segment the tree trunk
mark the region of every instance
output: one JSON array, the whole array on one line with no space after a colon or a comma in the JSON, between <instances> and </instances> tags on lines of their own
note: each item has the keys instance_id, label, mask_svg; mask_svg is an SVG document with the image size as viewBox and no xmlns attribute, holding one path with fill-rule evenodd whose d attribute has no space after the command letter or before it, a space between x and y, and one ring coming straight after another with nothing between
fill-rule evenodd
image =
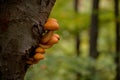
<instances>
[{"instance_id":1,"label":"tree trunk","mask_svg":"<svg viewBox=\"0 0 120 80\"><path fill-rule=\"evenodd\" d=\"M80 40L79 35L79 31L75 34L76 46L76 52L77 54L75 55L79 56L80 52L79 47L80 49ZM77 16L78 10L79 0L75 0L74 3L74 9L76 13Z\"/></svg>"},{"instance_id":2,"label":"tree trunk","mask_svg":"<svg viewBox=\"0 0 120 80\"><path fill-rule=\"evenodd\" d=\"M56 0L0 0L0 80L24 80L24 76L27 68L26 59L29 55L29 57L35 53L33 52L36 46L38 45L40 38L41 35L44 30L43 31L43 26L46 20L49 16L51 10Z\"/></svg>"},{"instance_id":3,"label":"tree trunk","mask_svg":"<svg viewBox=\"0 0 120 80\"><path fill-rule=\"evenodd\" d=\"M99 0L93 0L93 7L92 12L91 21L90 34L90 56L94 58L97 58L99 54L98 55L97 46L98 30L98 24L99 20L98 22L98 16L99 4Z\"/></svg>"},{"instance_id":4,"label":"tree trunk","mask_svg":"<svg viewBox=\"0 0 120 80\"><path fill-rule=\"evenodd\" d=\"M79 57L80 53L80 48L79 50L80 46L80 42L79 31L78 31L75 36L76 46L76 56ZM79 0L74 0L74 9L76 13L76 16L78 12ZM76 80L80 80L81 74L78 72L76 72Z\"/></svg>"},{"instance_id":5,"label":"tree trunk","mask_svg":"<svg viewBox=\"0 0 120 80\"><path fill-rule=\"evenodd\" d=\"M119 0L114 0L114 7L115 13L116 27L116 57L115 61L117 66L116 69L116 80L119 80L120 78L120 23L118 19L119 15Z\"/></svg>"}]
</instances>

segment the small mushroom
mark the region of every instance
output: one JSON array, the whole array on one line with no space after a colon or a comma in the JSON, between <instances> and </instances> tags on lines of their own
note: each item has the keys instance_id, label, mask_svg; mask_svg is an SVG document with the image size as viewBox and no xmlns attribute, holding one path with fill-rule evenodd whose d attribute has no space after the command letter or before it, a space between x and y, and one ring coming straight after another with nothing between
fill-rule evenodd
<instances>
[{"instance_id":1,"label":"small mushroom","mask_svg":"<svg viewBox=\"0 0 120 80\"><path fill-rule=\"evenodd\" d=\"M51 38L46 44L52 45L58 43L59 40L60 39L55 36L57 35L53 35Z\"/></svg>"},{"instance_id":2,"label":"small mushroom","mask_svg":"<svg viewBox=\"0 0 120 80\"><path fill-rule=\"evenodd\" d=\"M45 49L47 49L53 46L53 44L39 44L39 46Z\"/></svg>"},{"instance_id":3,"label":"small mushroom","mask_svg":"<svg viewBox=\"0 0 120 80\"><path fill-rule=\"evenodd\" d=\"M57 40L60 40L60 36L58 34L54 33L53 35L59 39Z\"/></svg>"},{"instance_id":4,"label":"small mushroom","mask_svg":"<svg viewBox=\"0 0 120 80\"><path fill-rule=\"evenodd\" d=\"M40 53L37 53L33 56L34 60L38 61L44 59L44 55Z\"/></svg>"},{"instance_id":5,"label":"small mushroom","mask_svg":"<svg viewBox=\"0 0 120 80\"><path fill-rule=\"evenodd\" d=\"M38 53L45 53L45 49L41 47L39 47L35 49L35 52Z\"/></svg>"},{"instance_id":6,"label":"small mushroom","mask_svg":"<svg viewBox=\"0 0 120 80\"><path fill-rule=\"evenodd\" d=\"M44 26L44 29L47 30L52 30L50 31L58 30L59 29L59 25L56 20L55 21L52 17L52 19L48 19Z\"/></svg>"},{"instance_id":7,"label":"small mushroom","mask_svg":"<svg viewBox=\"0 0 120 80\"><path fill-rule=\"evenodd\" d=\"M58 24L56 19L52 18L49 18L45 24L44 27L45 30L47 30L47 33L44 35L43 36L41 40L42 45L43 44L47 42L52 36L54 31L59 29L59 24Z\"/></svg>"},{"instance_id":8,"label":"small mushroom","mask_svg":"<svg viewBox=\"0 0 120 80\"><path fill-rule=\"evenodd\" d=\"M58 21L54 18L48 18L47 22L48 21L52 21L56 22Z\"/></svg>"},{"instance_id":9,"label":"small mushroom","mask_svg":"<svg viewBox=\"0 0 120 80\"><path fill-rule=\"evenodd\" d=\"M49 41L49 40L53 35L54 31L49 31L41 38L40 43L44 44Z\"/></svg>"}]
</instances>

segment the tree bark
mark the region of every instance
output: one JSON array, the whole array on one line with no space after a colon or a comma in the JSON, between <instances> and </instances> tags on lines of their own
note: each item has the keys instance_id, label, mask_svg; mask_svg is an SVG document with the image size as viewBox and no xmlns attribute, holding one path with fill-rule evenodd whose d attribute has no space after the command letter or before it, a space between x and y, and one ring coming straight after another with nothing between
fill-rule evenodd
<instances>
[{"instance_id":1,"label":"tree bark","mask_svg":"<svg viewBox=\"0 0 120 80\"><path fill-rule=\"evenodd\" d=\"M115 15L115 19L116 23L115 21L116 25L116 56L115 61L117 66L116 69L116 80L119 80L120 78L120 23L118 19L119 15L119 0L114 0L114 5Z\"/></svg>"},{"instance_id":2,"label":"tree bark","mask_svg":"<svg viewBox=\"0 0 120 80\"><path fill-rule=\"evenodd\" d=\"M43 32L43 26L46 20L49 16L50 12L52 9L56 0L0 0L0 80L24 80L24 76L26 72L27 67L28 68L26 63L25 62L27 57L29 56L29 57L33 55L35 47L38 45L41 35Z\"/></svg>"},{"instance_id":3,"label":"tree bark","mask_svg":"<svg viewBox=\"0 0 120 80\"><path fill-rule=\"evenodd\" d=\"M99 23L98 16L99 4L99 0L93 0L93 6L91 20L90 33L90 56L93 58L97 58L99 54L98 55L97 46L98 30L98 21Z\"/></svg>"}]
</instances>

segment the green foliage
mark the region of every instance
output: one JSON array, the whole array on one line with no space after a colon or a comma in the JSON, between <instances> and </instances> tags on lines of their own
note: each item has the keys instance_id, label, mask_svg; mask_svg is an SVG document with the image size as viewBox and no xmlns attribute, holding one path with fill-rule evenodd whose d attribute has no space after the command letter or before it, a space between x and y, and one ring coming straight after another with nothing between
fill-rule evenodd
<instances>
[{"instance_id":1,"label":"green foliage","mask_svg":"<svg viewBox=\"0 0 120 80\"><path fill-rule=\"evenodd\" d=\"M113 9L113 4L111 1L113 0L99 0L103 3L109 3L109 5L103 5L105 6L100 5L99 18L99 29L98 46L98 50L100 53L100 55L98 59L96 60L92 59L88 56L89 48L89 29L91 17L91 9L90 4L91 6L91 0L79 0L83 2L84 3L81 3L84 10L80 9L81 10L77 13L75 13L73 5L73 0L55 0L57 1L51 13L50 17L53 17L57 19L59 24L60 24L60 30L55 33L58 33L59 34L61 38L58 44L54 45L51 49L49 49L46 51L45 60L40 61L39 63L30 67L25 77L25 80L75 80L76 78L76 74L79 73L81 74L80 79L81 80L114 80L115 74L115 70L116 66L114 62L115 50L115 22ZM75 37L76 33L78 33L81 35L79 36L81 41L80 46L80 56L78 57L76 56L75 41ZM83 7L84 5L88 7Z\"/></svg>"},{"instance_id":2,"label":"green foliage","mask_svg":"<svg viewBox=\"0 0 120 80\"><path fill-rule=\"evenodd\" d=\"M81 15L78 11L78 13L75 13L74 9L73 5L74 7L73 2L73 0L65 0L63 3L63 0L57 0L57 1L51 13L51 14L50 18L51 17L57 18L60 25L60 29L62 29L59 31L63 31L60 33L63 35L62 32L67 31L68 32L73 34L80 31L85 29L88 28L89 24L89 20L90 14L88 13L81 13Z\"/></svg>"},{"instance_id":3,"label":"green foliage","mask_svg":"<svg viewBox=\"0 0 120 80\"><path fill-rule=\"evenodd\" d=\"M111 62L109 57L106 58L108 59L106 62L106 59L102 59L97 61L89 58L90 57L77 57L73 56L75 57L67 56L61 56L47 55L45 60L39 62L39 64L34 65L30 67L28 72L27 73L27 77L26 75L25 80L75 80L75 75L76 73L80 73L81 75L81 79L79 80L113 80L114 78L114 73L115 75L114 69L115 71L115 66L112 60L112 62Z\"/></svg>"}]
</instances>

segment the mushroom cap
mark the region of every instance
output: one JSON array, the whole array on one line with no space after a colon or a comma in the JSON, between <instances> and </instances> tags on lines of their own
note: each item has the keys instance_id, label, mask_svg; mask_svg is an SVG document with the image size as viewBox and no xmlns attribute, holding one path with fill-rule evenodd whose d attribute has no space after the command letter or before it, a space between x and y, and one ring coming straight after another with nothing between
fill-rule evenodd
<instances>
[{"instance_id":1,"label":"mushroom cap","mask_svg":"<svg viewBox=\"0 0 120 80\"><path fill-rule=\"evenodd\" d=\"M57 34L52 34L56 37L57 37L58 40L60 40L60 36Z\"/></svg>"},{"instance_id":2,"label":"mushroom cap","mask_svg":"<svg viewBox=\"0 0 120 80\"><path fill-rule=\"evenodd\" d=\"M49 41L46 43L50 45L58 43L59 39L55 36L53 35Z\"/></svg>"},{"instance_id":3,"label":"mushroom cap","mask_svg":"<svg viewBox=\"0 0 120 80\"><path fill-rule=\"evenodd\" d=\"M53 18L48 18L47 22L48 21L53 21L57 22L57 19Z\"/></svg>"},{"instance_id":4,"label":"mushroom cap","mask_svg":"<svg viewBox=\"0 0 120 80\"><path fill-rule=\"evenodd\" d=\"M32 57L36 60L40 60L44 59L44 55L40 53L34 53L36 54Z\"/></svg>"},{"instance_id":5,"label":"mushroom cap","mask_svg":"<svg viewBox=\"0 0 120 80\"><path fill-rule=\"evenodd\" d=\"M56 20L52 19L51 19L47 20L47 21L44 26L44 29L47 30L54 30L52 31L57 30L59 29L59 25Z\"/></svg>"},{"instance_id":6,"label":"mushroom cap","mask_svg":"<svg viewBox=\"0 0 120 80\"><path fill-rule=\"evenodd\" d=\"M35 52L38 53L45 53L45 49L41 47L39 47L35 49Z\"/></svg>"}]
</instances>

